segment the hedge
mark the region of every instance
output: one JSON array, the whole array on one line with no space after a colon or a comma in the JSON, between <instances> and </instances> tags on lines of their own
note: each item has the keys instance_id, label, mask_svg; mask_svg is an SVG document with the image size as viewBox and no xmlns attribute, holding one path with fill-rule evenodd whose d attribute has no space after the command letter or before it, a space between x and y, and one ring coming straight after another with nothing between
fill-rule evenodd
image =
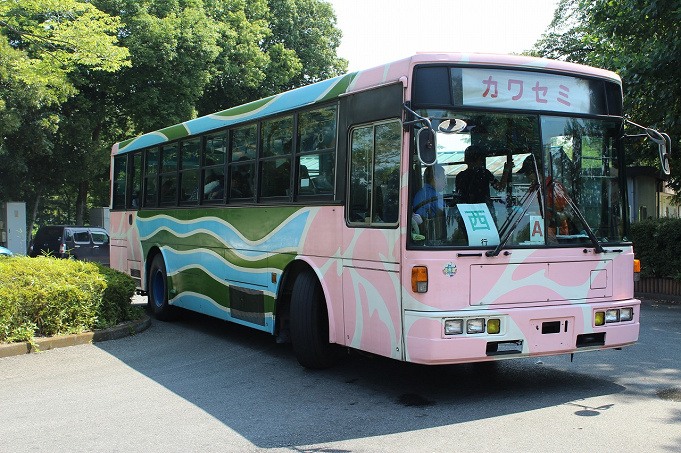
<instances>
[{"instance_id":1,"label":"hedge","mask_svg":"<svg viewBox=\"0 0 681 453\"><path fill-rule=\"evenodd\" d=\"M647 277L670 278L681 281L681 219L662 218L639 221L631 225L632 240L636 257L641 260L641 277Z\"/></svg>"},{"instance_id":2,"label":"hedge","mask_svg":"<svg viewBox=\"0 0 681 453\"><path fill-rule=\"evenodd\" d=\"M125 321L140 318L143 313L143 308L130 305L135 288L134 280L125 274L98 264L74 260L62 260L51 257L0 257L0 342L30 341L33 337L62 335L110 327Z\"/></svg>"}]
</instances>

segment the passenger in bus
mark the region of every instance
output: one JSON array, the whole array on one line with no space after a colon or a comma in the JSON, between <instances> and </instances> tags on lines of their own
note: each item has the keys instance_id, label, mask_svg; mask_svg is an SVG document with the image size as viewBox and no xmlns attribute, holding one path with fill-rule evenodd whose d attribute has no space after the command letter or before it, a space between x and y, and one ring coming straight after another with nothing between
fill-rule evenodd
<instances>
[{"instance_id":1,"label":"passenger in bus","mask_svg":"<svg viewBox=\"0 0 681 453\"><path fill-rule=\"evenodd\" d=\"M413 213L418 215L423 219L427 219L435 217L438 213L444 211L444 207L443 192L446 180L445 175L445 171L443 167L439 165L427 166L423 174L424 182L424 186L415 194L413 202Z\"/></svg>"},{"instance_id":2,"label":"passenger in bus","mask_svg":"<svg viewBox=\"0 0 681 453\"><path fill-rule=\"evenodd\" d=\"M253 181L250 170L253 164L240 164L233 167L230 190L230 196L237 198L248 198L253 196ZM243 157L238 161L247 160L247 157Z\"/></svg>"},{"instance_id":3,"label":"passenger in bus","mask_svg":"<svg viewBox=\"0 0 681 453\"><path fill-rule=\"evenodd\" d=\"M212 172L207 178L204 188L204 200L215 200L223 198L224 192L224 175Z\"/></svg>"},{"instance_id":4,"label":"passenger in bus","mask_svg":"<svg viewBox=\"0 0 681 453\"><path fill-rule=\"evenodd\" d=\"M476 145L472 145L465 149L464 160L468 167L457 175L455 182L456 189L461 197L461 203L485 203L490 207L490 211L493 212L490 195L490 186L498 191L502 190L506 187L508 176L513 166L513 162L509 159L505 164L501 181L497 180L493 174L486 167L486 154L483 149Z\"/></svg>"}]
</instances>

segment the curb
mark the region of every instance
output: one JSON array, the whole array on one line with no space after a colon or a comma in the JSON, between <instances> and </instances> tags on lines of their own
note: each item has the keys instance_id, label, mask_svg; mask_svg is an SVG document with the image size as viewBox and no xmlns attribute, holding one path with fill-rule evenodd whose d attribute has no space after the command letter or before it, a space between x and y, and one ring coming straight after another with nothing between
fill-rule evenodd
<instances>
[{"instance_id":1,"label":"curb","mask_svg":"<svg viewBox=\"0 0 681 453\"><path fill-rule=\"evenodd\" d=\"M107 329L68 335L34 339L33 344L29 342L24 342L5 344L0 344L0 358L45 351L58 348L100 342L117 339L143 332L151 325L151 318L145 314L142 318L132 321Z\"/></svg>"}]
</instances>

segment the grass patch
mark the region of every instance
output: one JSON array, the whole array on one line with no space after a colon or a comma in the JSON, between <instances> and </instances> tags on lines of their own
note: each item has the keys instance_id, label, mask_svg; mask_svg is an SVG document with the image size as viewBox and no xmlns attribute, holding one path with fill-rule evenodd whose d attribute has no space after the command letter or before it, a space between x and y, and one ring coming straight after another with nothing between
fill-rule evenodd
<instances>
[{"instance_id":1,"label":"grass patch","mask_svg":"<svg viewBox=\"0 0 681 453\"><path fill-rule=\"evenodd\" d=\"M50 257L0 257L0 342L29 341L36 337L63 335L111 327L122 322L140 318L144 312L142 308L130 305L135 289L135 282L130 276L95 263L72 260L63 260Z\"/></svg>"}]
</instances>

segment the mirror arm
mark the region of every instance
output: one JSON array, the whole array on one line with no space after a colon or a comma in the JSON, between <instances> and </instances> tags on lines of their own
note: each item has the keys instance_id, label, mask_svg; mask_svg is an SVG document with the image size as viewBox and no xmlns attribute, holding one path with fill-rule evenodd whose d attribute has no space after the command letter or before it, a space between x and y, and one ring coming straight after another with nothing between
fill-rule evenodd
<instances>
[{"instance_id":1,"label":"mirror arm","mask_svg":"<svg viewBox=\"0 0 681 453\"><path fill-rule=\"evenodd\" d=\"M404 102L403 107L406 111L418 119L403 122L404 127L414 124L423 122L431 131L435 132L432 126L431 120L429 118L423 117L415 112Z\"/></svg>"}]
</instances>

